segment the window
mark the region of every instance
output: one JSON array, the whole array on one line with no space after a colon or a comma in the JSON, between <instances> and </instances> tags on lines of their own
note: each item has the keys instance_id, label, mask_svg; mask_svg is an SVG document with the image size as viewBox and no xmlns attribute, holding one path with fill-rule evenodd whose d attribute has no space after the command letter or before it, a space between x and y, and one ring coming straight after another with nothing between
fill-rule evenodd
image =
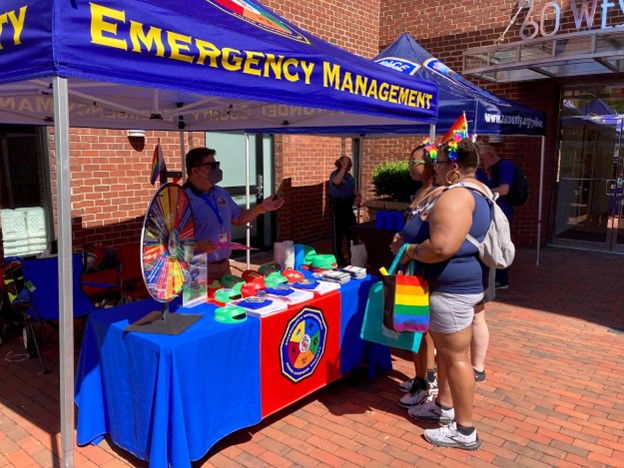
<instances>
[{"instance_id":1,"label":"window","mask_svg":"<svg viewBox=\"0 0 624 468\"><path fill-rule=\"evenodd\" d=\"M48 169L42 157L41 132L36 126L0 126L0 202L2 226L2 238L5 257L35 255L45 251L48 247L49 235L46 196Z\"/></svg>"}]
</instances>

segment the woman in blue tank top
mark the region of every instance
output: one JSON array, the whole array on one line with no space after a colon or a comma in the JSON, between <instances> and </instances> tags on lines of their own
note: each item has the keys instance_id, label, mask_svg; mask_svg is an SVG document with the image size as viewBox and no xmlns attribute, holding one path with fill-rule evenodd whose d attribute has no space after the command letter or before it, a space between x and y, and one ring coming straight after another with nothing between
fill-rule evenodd
<instances>
[{"instance_id":1,"label":"woman in blue tank top","mask_svg":"<svg viewBox=\"0 0 624 468\"><path fill-rule=\"evenodd\" d=\"M472 417L475 381L469 353L474 305L482 299L484 267L479 260L476 247L465 239L469 233L479 241L483 240L491 220L488 201L479 193L460 185L464 182L480 184L474 177L479 161L477 147L468 139L456 134L453 140L430 154L434 164L437 184L453 188L434 193L413 210L402 232L402 238L390 246L395 254L404 242L409 244L406 253L407 259L416 261L417 268L428 282L430 290L430 333L437 348L439 392L437 399L409 408L409 414L416 419L444 424L442 428L425 430L425 438L434 445L472 450L478 449L480 444Z\"/></svg>"}]
</instances>

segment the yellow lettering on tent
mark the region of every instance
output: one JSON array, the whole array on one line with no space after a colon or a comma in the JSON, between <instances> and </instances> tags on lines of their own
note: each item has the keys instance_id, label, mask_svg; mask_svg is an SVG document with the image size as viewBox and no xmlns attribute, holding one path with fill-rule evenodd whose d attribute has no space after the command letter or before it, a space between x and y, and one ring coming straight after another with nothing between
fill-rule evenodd
<instances>
[{"instance_id":1,"label":"yellow lettering on tent","mask_svg":"<svg viewBox=\"0 0 624 468\"><path fill-rule=\"evenodd\" d=\"M260 62L260 59L264 57L264 54L260 52L246 51L247 58L246 58L243 69L243 73L249 74L257 76L261 76L261 70L257 68Z\"/></svg>"},{"instance_id":2,"label":"yellow lettering on tent","mask_svg":"<svg viewBox=\"0 0 624 468\"><path fill-rule=\"evenodd\" d=\"M425 105L425 98L424 94L419 92L417 96L417 98L416 103L417 107L424 107Z\"/></svg>"},{"instance_id":3,"label":"yellow lettering on tent","mask_svg":"<svg viewBox=\"0 0 624 468\"><path fill-rule=\"evenodd\" d=\"M132 52L143 53L202 66L207 65L213 68L233 72L238 72L257 77L294 82L302 81L307 85L311 84L316 64L292 57L251 50L241 50L228 47L220 47L213 43L189 35L163 29L132 20L126 21L126 12L91 3L91 43L128 51L130 46ZM418 107L429 109L433 95L399 85L381 81L345 69L339 64L323 61L323 87L372 99L390 102L408 107ZM18 16L15 12L0 14L0 39L3 27L9 20L15 29L14 40L18 42L25 22L26 7L22 7Z\"/></svg>"},{"instance_id":4,"label":"yellow lettering on tent","mask_svg":"<svg viewBox=\"0 0 624 468\"><path fill-rule=\"evenodd\" d=\"M364 77L360 75L356 76L355 90L355 94L361 95L365 95L368 83L368 77Z\"/></svg>"},{"instance_id":5,"label":"yellow lettering on tent","mask_svg":"<svg viewBox=\"0 0 624 468\"><path fill-rule=\"evenodd\" d=\"M3 29L3 25L7 23L7 20L8 18L6 13L0 15L0 38L1 40ZM3 47L0 41L0 50L4 49L3 48Z\"/></svg>"},{"instance_id":6,"label":"yellow lettering on tent","mask_svg":"<svg viewBox=\"0 0 624 468\"><path fill-rule=\"evenodd\" d=\"M380 99L378 97L378 89L377 80L373 79L371 79L370 85L366 95L366 97L371 97L376 99Z\"/></svg>"},{"instance_id":7,"label":"yellow lettering on tent","mask_svg":"<svg viewBox=\"0 0 624 468\"><path fill-rule=\"evenodd\" d=\"M298 60L290 58L291 59L287 59L284 61L283 70L284 76L288 81L295 82L299 80L299 78L298 73L291 73L289 69L291 66L296 69L298 64Z\"/></svg>"},{"instance_id":8,"label":"yellow lettering on tent","mask_svg":"<svg viewBox=\"0 0 624 468\"><path fill-rule=\"evenodd\" d=\"M410 94L411 90L401 87L399 91L398 101L407 105L410 106L409 101L410 103Z\"/></svg>"},{"instance_id":9,"label":"yellow lettering on tent","mask_svg":"<svg viewBox=\"0 0 624 468\"><path fill-rule=\"evenodd\" d=\"M379 99L384 101L388 101L388 90L390 86L387 82L382 82L379 87L379 91L378 96L379 94Z\"/></svg>"},{"instance_id":10,"label":"yellow lettering on tent","mask_svg":"<svg viewBox=\"0 0 624 468\"><path fill-rule=\"evenodd\" d=\"M323 87L333 87L338 90L340 86L340 79L341 67L335 64L331 64L327 62L323 62Z\"/></svg>"},{"instance_id":11,"label":"yellow lettering on tent","mask_svg":"<svg viewBox=\"0 0 624 468\"><path fill-rule=\"evenodd\" d=\"M284 58L282 55L277 57L273 54L266 54L266 58L264 66L264 71L262 76L269 77L271 72L273 73L276 79L280 80L282 73L282 65Z\"/></svg>"},{"instance_id":12,"label":"yellow lettering on tent","mask_svg":"<svg viewBox=\"0 0 624 468\"><path fill-rule=\"evenodd\" d=\"M236 71L241 70L242 59L240 56L240 51L235 49L227 48L222 48L222 64L224 69L231 71ZM232 55L232 58L230 62L230 55Z\"/></svg>"},{"instance_id":13,"label":"yellow lettering on tent","mask_svg":"<svg viewBox=\"0 0 624 468\"><path fill-rule=\"evenodd\" d=\"M399 87L396 85L391 85L390 88L388 100L393 103L397 103L397 96L399 93Z\"/></svg>"},{"instance_id":14,"label":"yellow lettering on tent","mask_svg":"<svg viewBox=\"0 0 624 468\"><path fill-rule=\"evenodd\" d=\"M192 64L194 60L193 56L186 55L182 52L190 52L191 36L179 34L171 31L167 31L167 40L171 50L170 54L170 58L177 60L187 62Z\"/></svg>"},{"instance_id":15,"label":"yellow lettering on tent","mask_svg":"<svg viewBox=\"0 0 624 468\"><path fill-rule=\"evenodd\" d=\"M314 67L314 63L303 61L301 61L301 66L303 70L305 77L305 84L310 84L311 82L311 75L313 71Z\"/></svg>"},{"instance_id":16,"label":"yellow lettering on tent","mask_svg":"<svg viewBox=\"0 0 624 468\"><path fill-rule=\"evenodd\" d=\"M209 66L214 68L218 68L217 59L221 54L221 51L213 44L209 42L197 39L196 38L195 43L199 53L196 63L200 65L204 65L206 57L209 59Z\"/></svg>"},{"instance_id":17,"label":"yellow lettering on tent","mask_svg":"<svg viewBox=\"0 0 624 468\"><path fill-rule=\"evenodd\" d=\"M143 24L135 21L130 21L130 38L132 45L132 51L140 53L143 51L141 44L144 46L146 51L151 52L154 46L156 50L156 56L160 57L164 57L165 53L165 50L162 39L162 29L151 26L146 34L143 29Z\"/></svg>"},{"instance_id":18,"label":"yellow lettering on tent","mask_svg":"<svg viewBox=\"0 0 624 468\"><path fill-rule=\"evenodd\" d=\"M117 36L118 22L125 23L125 13L95 4L91 2L91 41L92 43L124 50L128 50L127 42L123 39L117 39L108 35ZM116 20L115 23L107 21L108 19Z\"/></svg>"},{"instance_id":19,"label":"yellow lettering on tent","mask_svg":"<svg viewBox=\"0 0 624 468\"><path fill-rule=\"evenodd\" d=\"M352 94L354 93L352 75L350 72L346 72L340 89L342 91L348 91Z\"/></svg>"},{"instance_id":20,"label":"yellow lettering on tent","mask_svg":"<svg viewBox=\"0 0 624 468\"><path fill-rule=\"evenodd\" d=\"M19 9L19 16L16 16L15 10L11 10L4 13L0 15L0 51L4 48L1 41L5 29L4 25L10 23L13 28L13 45L20 45L21 41L20 37L23 30L25 21L27 6L24 6Z\"/></svg>"}]
</instances>

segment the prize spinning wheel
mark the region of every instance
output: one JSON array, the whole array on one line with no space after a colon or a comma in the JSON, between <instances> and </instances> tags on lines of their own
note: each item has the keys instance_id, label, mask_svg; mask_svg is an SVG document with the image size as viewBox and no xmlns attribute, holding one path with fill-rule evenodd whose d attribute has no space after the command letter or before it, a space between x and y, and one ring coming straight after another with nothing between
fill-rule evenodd
<instances>
[{"instance_id":1,"label":"prize spinning wheel","mask_svg":"<svg viewBox=\"0 0 624 468\"><path fill-rule=\"evenodd\" d=\"M169 314L169 304L181 291L189 274L194 246L194 220L190 201L184 190L178 184L168 183L161 186L153 196L144 219L141 240L141 261L143 277L146 287L152 298L162 304L162 311L153 312L127 327L127 331L141 331L153 333L176 334L181 332L202 316L191 314Z\"/></svg>"}]
</instances>

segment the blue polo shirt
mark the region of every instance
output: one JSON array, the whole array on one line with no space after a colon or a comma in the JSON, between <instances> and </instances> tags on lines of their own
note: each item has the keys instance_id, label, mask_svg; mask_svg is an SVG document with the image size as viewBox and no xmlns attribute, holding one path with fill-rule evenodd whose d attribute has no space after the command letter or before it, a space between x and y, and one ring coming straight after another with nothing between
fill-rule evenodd
<instances>
[{"instance_id":1,"label":"blue polo shirt","mask_svg":"<svg viewBox=\"0 0 624 468\"><path fill-rule=\"evenodd\" d=\"M223 233L227 234L227 239L231 242L231 229L232 221L238 218L241 212L240 208L224 188L217 186L213 186L209 192L205 193L196 190L190 184L186 184L184 188L189 198L193 211L195 226L195 240L210 240L216 242L220 241L220 237ZM218 250L208 255L207 263L213 263L230 257L232 249L220 248Z\"/></svg>"},{"instance_id":2,"label":"blue polo shirt","mask_svg":"<svg viewBox=\"0 0 624 468\"><path fill-rule=\"evenodd\" d=\"M498 187L502 184L507 184L511 186L513 184L515 176L515 169L512 163L505 159L500 159L497 163L491 166L487 184L489 188L494 188ZM499 196L497 203L504 213L509 221L511 223L514 212L514 208L509 201L507 196Z\"/></svg>"},{"instance_id":3,"label":"blue polo shirt","mask_svg":"<svg viewBox=\"0 0 624 468\"><path fill-rule=\"evenodd\" d=\"M329 194L330 198L334 199L338 198L345 199L354 198L355 182L354 178L351 174L347 172L344 176L342 181L340 185L335 185L332 181L339 171L339 168L330 174L329 181Z\"/></svg>"}]
</instances>

